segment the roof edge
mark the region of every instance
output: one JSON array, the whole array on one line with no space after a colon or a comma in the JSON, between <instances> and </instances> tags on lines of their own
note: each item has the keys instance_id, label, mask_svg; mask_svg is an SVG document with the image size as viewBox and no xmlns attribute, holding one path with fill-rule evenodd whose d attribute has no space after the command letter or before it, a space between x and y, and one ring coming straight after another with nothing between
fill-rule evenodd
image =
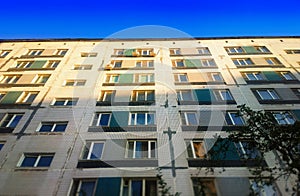
<instances>
[{"instance_id":1,"label":"roof edge","mask_svg":"<svg viewBox=\"0 0 300 196\"><path fill-rule=\"evenodd\" d=\"M0 42L45 42L50 41L54 42L67 41L150 41L148 40L155 41L160 41L181 40L216 40L221 39L219 40L228 39L265 39L286 38L300 38L300 35L296 35L292 36L231 36L225 37L227 36L215 37L194 37L170 38L45 38L37 39L33 38L25 39L0 39Z\"/></svg>"}]
</instances>

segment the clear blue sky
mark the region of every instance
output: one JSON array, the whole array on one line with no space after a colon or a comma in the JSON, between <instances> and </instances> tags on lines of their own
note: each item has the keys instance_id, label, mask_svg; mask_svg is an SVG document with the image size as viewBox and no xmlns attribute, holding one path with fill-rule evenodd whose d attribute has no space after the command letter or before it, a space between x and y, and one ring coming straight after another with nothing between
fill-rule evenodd
<instances>
[{"instance_id":1,"label":"clear blue sky","mask_svg":"<svg viewBox=\"0 0 300 196\"><path fill-rule=\"evenodd\" d=\"M160 25L170 27L182 31L191 36L196 37L237 36L255 36L300 35L300 0L284 0L280 1L276 0L221 0L217 1L213 0L184 0L180 1L176 0L171 1L157 0L127 0L122 1L118 0L114 1L104 0L83 0L79 1L73 0L53 0L49 1L45 0L25 0L21 1L7 0L2 0L0 7L1 24L0 27L0 39L21 38L105 38L125 29L143 25ZM165 31L154 30L151 34L145 28L144 37L150 36L153 32L154 37L169 37L174 35ZM119 37L126 36L125 34L120 34Z\"/></svg>"}]
</instances>

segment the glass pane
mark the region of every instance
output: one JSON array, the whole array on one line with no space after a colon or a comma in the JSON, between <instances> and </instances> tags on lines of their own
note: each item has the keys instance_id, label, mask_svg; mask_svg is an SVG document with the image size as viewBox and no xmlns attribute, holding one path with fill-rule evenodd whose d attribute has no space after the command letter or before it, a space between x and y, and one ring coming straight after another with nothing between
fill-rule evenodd
<instances>
[{"instance_id":1,"label":"glass pane","mask_svg":"<svg viewBox=\"0 0 300 196\"><path fill-rule=\"evenodd\" d=\"M103 146L105 144L101 143L94 143L90 159L100 159L102 154Z\"/></svg>"},{"instance_id":2,"label":"glass pane","mask_svg":"<svg viewBox=\"0 0 300 196\"><path fill-rule=\"evenodd\" d=\"M182 82L187 82L188 80L187 81L187 76L182 74L180 75L179 76L179 80Z\"/></svg>"},{"instance_id":3,"label":"glass pane","mask_svg":"<svg viewBox=\"0 0 300 196\"><path fill-rule=\"evenodd\" d=\"M128 142L128 158L133 158L133 152L134 146L134 142Z\"/></svg>"},{"instance_id":4,"label":"glass pane","mask_svg":"<svg viewBox=\"0 0 300 196\"><path fill-rule=\"evenodd\" d=\"M275 93L276 92L272 90L268 92L271 94L271 95L273 99L279 99L278 95Z\"/></svg>"},{"instance_id":5,"label":"glass pane","mask_svg":"<svg viewBox=\"0 0 300 196\"><path fill-rule=\"evenodd\" d=\"M259 94L263 100L271 100L272 98L272 97L269 93L268 91L262 90L264 91L259 91L258 90Z\"/></svg>"},{"instance_id":6,"label":"glass pane","mask_svg":"<svg viewBox=\"0 0 300 196\"><path fill-rule=\"evenodd\" d=\"M54 156L42 156L40 159L38 164L37 167L49 167L52 161L53 157Z\"/></svg>"},{"instance_id":7,"label":"glass pane","mask_svg":"<svg viewBox=\"0 0 300 196\"><path fill-rule=\"evenodd\" d=\"M155 121L154 116L154 114L147 114L147 125L153 125Z\"/></svg>"},{"instance_id":8,"label":"glass pane","mask_svg":"<svg viewBox=\"0 0 300 196\"><path fill-rule=\"evenodd\" d=\"M142 142L138 141L136 141L135 157L136 158L142 158L142 152L143 154L142 149L143 151L142 144L143 146Z\"/></svg>"},{"instance_id":9,"label":"glass pane","mask_svg":"<svg viewBox=\"0 0 300 196\"><path fill-rule=\"evenodd\" d=\"M4 145L3 143L0 143L0 151Z\"/></svg>"},{"instance_id":10,"label":"glass pane","mask_svg":"<svg viewBox=\"0 0 300 196\"><path fill-rule=\"evenodd\" d=\"M99 125L104 126L108 126L110 117L110 114L101 114L101 118L99 122Z\"/></svg>"},{"instance_id":11,"label":"glass pane","mask_svg":"<svg viewBox=\"0 0 300 196\"><path fill-rule=\"evenodd\" d=\"M193 142L193 145L195 153L195 157L198 158L204 159L205 158L205 154L204 143L202 142Z\"/></svg>"},{"instance_id":12,"label":"glass pane","mask_svg":"<svg viewBox=\"0 0 300 196\"><path fill-rule=\"evenodd\" d=\"M37 159L37 156L26 156L23 161L21 165L21 167L33 167Z\"/></svg>"},{"instance_id":13,"label":"glass pane","mask_svg":"<svg viewBox=\"0 0 300 196\"><path fill-rule=\"evenodd\" d=\"M232 96L231 95L228 91L221 91L221 93L223 100L233 100Z\"/></svg>"},{"instance_id":14,"label":"glass pane","mask_svg":"<svg viewBox=\"0 0 300 196\"><path fill-rule=\"evenodd\" d=\"M32 103L37 95L38 94L30 94L28 98L27 99L26 101L25 99L25 103Z\"/></svg>"},{"instance_id":15,"label":"glass pane","mask_svg":"<svg viewBox=\"0 0 300 196\"><path fill-rule=\"evenodd\" d=\"M183 61L177 61L176 64L177 62L177 67L184 67L184 65Z\"/></svg>"},{"instance_id":16,"label":"glass pane","mask_svg":"<svg viewBox=\"0 0 300 196\"><path fill-rule=\"evenodd\" d=\"M135 118L136 114L134 113L132 113L131 116L130 125L135 125Z\"/></svg>"},{"instance_id":17,"label":"glass pane","mask_svg":"<svg viewBox=\"0 0 300 196\"><path fill-rule=\"evenodd\" d=\"M95 195L92 193L94 193L95 185L95 181L83 181L81 184L79 195L82 196L91 196Z\"/></svg>"},{"instance_id":18,"label":"glass pane","mask_svg":"<svg viewBox=\"0 0 300 196\"><path fill-rule=\"evenodd\" d=\"M56 124L54 131L55 132L64 132L67 126L67 124Z\"/></svg>"},{"instance_id":19,"label":"glass pane","mask_svg":"<svg viewBox=\"0 0 300 196\"><path fill-rule=\"evenodd\" d=\"M156 156L155 157L156 153L155 154L156 150L155 152L156 147L156 143L154 142L149 143L151 144L151 158L155 158Z\"/></svg>"},{"instance_id":20,"label":"glass pane","mask_svg":"<svg viewBox=\"0 0 300 196\"><path fill-rule=\"evenodd\" d=\"M50 132L53 126L54 125L49 124L46 124L42 125L42 126L39 131L40 132Z\"/></svg>"},{"instance_id":21,"label":"glass pane","mask_svg":"<svg viewBox=\"0 0 300 196\"><path fill-rule=\"evenodd\" d=\"M153 67L154 65L153 61L149 61L148 65L149 67Z\"/></svg>"},{"instance_id":22,"label":"glass pane","mask_svg":"<svg viewBox=\"0 0 300 196\"><path fill-rule=\"evenodd\" d=\"M54 104L54 106L63 106L65 102L64 100L56 100Z\"/></svg>"},{"instance_id":23,"label":"glass pane","mask_svg":"<svg viewBox=\"0 0 300 196\"><path fill-rule=\"evenodd\" d=\"M145 125L145 114L141 113L137 113L137 123L135 124L140 125Z\"/></svg>"},{"instance_id":24,"label":"glass pane","mask_svg":"<svg viewBox=\"0 0 300 196\"><path fill-rule=\"evenodd\" d=\"M242 118L236 114L234 113L230 113L230 115L233 121L234 125L243 125L244 123Z\"/></svg>"},{"instance_id":25,"label":"glass pane","mask_svg":"<svg viewBox=\"0 0 300 196\"><path fill-rule=\"evenodd\" d=\"M139 91L141 92L137 92L137 101L145 101L145 94L146 92Z\"/></svg>"},{"instance_id":26,"label":"glass pane","mask_svg":"<svg viewBox=\"0 0 300 196\"><path fill-rule=\"evenodd\" d=\"M131 187L131 195L134 196L142 196L142 180L132 180Z\"/></svg>"},{"instance_id":27,"label":"glass pane","mask_svg":"<svg viewBox=\"0 0 300 196\"><path fill-rule=\"evenodd\" d=\"M182 100L187 101L189 101L193 100L192 96L191 91L181 91L182 96Z\"/></svg>"},{"instance_id":28,"label":"glass pane","mask_svg":"<svg viewBox=\"0 0 300 196\"><path fill-rule=\"evenodd\" d=\"M147 77L148 79L147 75L140 75L139 82L147 82Z\"/></svg>"},{"instance_id":29,"label":"glass pane","mask_svg":"<svg viewBox=\"0 0 300 196\"><path fill-rule=\"evenodd\" d=\"M197 120L196 115L195 113L187 113L188 124L191 125L197 125L198 124Z\"/></svg>"},{"instance_id":30,"label":"glass pane","mask_svg":"<svg viewBox=\"0 0 300 196\"><path fill-rule=\"evenodd\" d=\"M156 180L146 180L146 190L145 195L148 196L156 196L157 194L157 184Z\"/></svg>"},{"instance_id":31,"label":"glass pane","mask_svg":"<svg viewBox=\"0 0 300 196\"><path fill-rule=\"evenodd\" d=\"M22 117L22 115L16 115L13 120L10 124L9 127L14 128L15 128Z\"/></svg>"}]
</instances>

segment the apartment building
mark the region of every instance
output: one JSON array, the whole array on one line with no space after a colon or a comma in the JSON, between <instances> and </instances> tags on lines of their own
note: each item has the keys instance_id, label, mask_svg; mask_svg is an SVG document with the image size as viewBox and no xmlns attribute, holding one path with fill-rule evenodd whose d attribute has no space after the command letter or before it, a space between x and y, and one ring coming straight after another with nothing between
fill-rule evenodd
<instances>
[{"instance_id":1,"label":"apartment building","mask_svg":"<svg viewBox=\"0 0 300 196\"><path fill-rule=\"evenodd\" d=\"M291 186L290 182L280 181L272 187L266 186L259 188L253 182L247 167L255 167L255 159L243 162L243 149L245 142L233 143L231 147L235 152L225 159L209 154L209 150L216 147L215 138L216 133L226 137L226 130L238 130L244 127L244 119L236 115L237 105L246 104L254 109L270 111L274 113L274 123L283 124L291 124L300 119L300 37L237 37L232 38L164 39L142 39L86 40L82 39L38 40L1 40L0 47L0 195L158 195L157 173L159 168L172 193L179 192L183 195L197 195L202 187L207 195L248 195L251 187L263 195L291 195L284 188ZM271 166L275 164L273 154L266 155L266 163ZM214 167L214 173L205 169Z\"/></svg>"}]
</instances>

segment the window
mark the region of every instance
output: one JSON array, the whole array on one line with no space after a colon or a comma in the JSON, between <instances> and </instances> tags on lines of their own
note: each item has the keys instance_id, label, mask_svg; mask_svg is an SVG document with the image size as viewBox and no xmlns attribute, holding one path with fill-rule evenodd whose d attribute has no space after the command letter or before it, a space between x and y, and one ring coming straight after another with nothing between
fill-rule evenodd
<instances>
[{"instance_id":1,"label":"window","mask_svg":"<svg viewBox=\"0 0 300 196\"><path fill-rule=\"evenodd\" d=\"M65 86L84 86L86 82L86 80L66 80L65 82Z\"/></svg>"},{"instance_id":2,"label":"window","mask_svg":"<svg viewBox=\"0 0 300 196\"><path fill-rule=\"evenodd\" d=\"M65 130L67 126L68 123L66 122L42 122L40 128L39 127L38 132L65 132Z\"/></svg>"},{"instance_id":3,"label":"window","mask_svg":"<svg viewBox=\"0 0 300 196\"><path fill-rule=\"evenodd\" d=\"M280 72L281 76L286 80L296 80L294 76L289 72Z\"/></svg>"},{"instance_id":4,"label":"window","mask_svg":"<svg viewBox=\"0 0 300 196\"><path fill-rule=\"evenodd\" d=\"M238 142L234 142L234 144L238 153L240 158L243 159L255 159L260 157L261 156L260 153L254 145L254 144L249 141L240 141Z\"/></svg>"},{"instance_id":5,"label":"window","mask_svg":"<svg viewBox=\"0 0 300 196\"><path fill-rule=\"evenodd\" d=\"M154 96L155 96L154 90L150 90L146 91L133 91L132 98L131 96L131 101L153 101L155 100Z\"/></svg>"},{"instance_id":6,"label":"window","mask_svg":"<svg viewBox=\"0 0 300 196\"><path fill-rule=\"evenodd\" d=\"M300 49L293 49L289 50L286 50L284 51L288 54L300 54Z\"/></svg>"},{"instance_id":7,"label":"window","mask_svg":"<svg viewBox=\"0 0 300 196\"><path fill-rule=\"evenodd\" d=\"M33 79L32 83L39 84L45 84L49 78L51 76L49 75L38 75Z\"/></svg>"},{"instance_id":8,"label":"window","mask_svg":"<svg viewBox=\"0 0 300 196\"><path fill-rule=\"evenodd\" d=\"M94 117L93 126L108 126L110 123L111 117L111 113L96 113Z\"/></svg>"},{"instance_id":9,"label":"window","mask_svg":"<svg viewBox=\"0 0 300 196\"><path fill-rule=\"evenodd\" d=\"M55 54L55 55L64 56L67 52L69 50L65 49L58 49Z\"/></svg>"},{"instance_id":10,"label":"window","mask_svg":"<svg viewBox=\"0 0 300 196\"><path fill-rule=\"evenodd\" d=\"M245 76L247 80L252 81L260 80L264 80L263 75L261 73L257 72L254 72L250 73L244 73Z\"/></svg>"},{"instance_id":11,"label":"window","mask_svg":"<svg viewBox=\"0 0 300 196\"><path fill-rule=\"evenodd\" d=\"M218 92L222 100L227 101L232 100L230 101L234 100L229 90L220 90L216 91Z\"/></svg>"},{"instance_id":12,"label":"window","mask_svg":"<svg viewBox=\"0 0 300 196\"><path fill-rule=\"evenodd\" d=\"M206 154L205 145L203 141L191 141L187 143L187 147L188 157L193 158L205 159L206 158Z\"/></svg>"},{"instance_id":13,"label":"window","mask_svg":"<svg viewBox=\"0 0 300 196\"><path fill-rule=\"evenodd\" d=\"M50 60L46 66L46 68L55 68L59 65L60 61L54 61L56 60L52 61L54 60L51 61Z\"/></svg>"},{"instance_id":14,"label":"window","mask_svg":"<svg viewBox=\"0 0 300 196\"><path fill-rule=\"evenodd\" d=\"M99 101L101 101L112 102L112 101L114 97L115 91L102 91L100 97Z\"/></svg>"},{"instance_id":15,"label":"window","mask_svg":"<svg viewBox=\"0 0 300 196\"><path fill-rule=\"evenodd\" d=\"M153 49L138 49L137 52L142 56L147 56L151 55L152 52L153 54Z\"/></svg>"},{"instance_id":16,"label":"window","mask_svg":"<svg viewBox=\"0 0 300 196\"><path fill-rule=\"evenodd\" d=\"M256 90L256 91L262 100L273 100L280 99L276 92L274 91L276 90L271 89L268 89L264 90Z\"/></svg>"},{"instance_id":17,"label":"window","mask_svg":"<svg viewBox=\"0 0 300 196\"><path fill-rule=\"evenodd\" d=\"M250 58L244 58L242 59L233 59L234 64L237 66L243 66L250 65L254 65L254 64Z\"/></svg>"},{"instance_id":18,"label":"window","mask_svg":"<svg viewBox=\"0 0 300 196\"><path fill-rule=\"evenodd\" d=\"M75 196L94 196L95 194L96 188L96 184L97 180L95 179L76 179L73 181L73 185L71 190L70 195Z\"/></svg>"},{"instance_id":19,"label":"window","mask_svg":"<svg viewBox=\"0 0 300 196\"><path fill-rule=\"evenodd\" d=\"M136 78L138 83L149 83L154 82L154 74L138 74Z\"/></svg>"},{"instance_id":20,"label":"window","mask_svg":"<svg viewBox=\"0 0 300 196\"><path fill-rule=\"evenodd\" d=\"M266 62L270 65L277 65L282 63L276 58L265 58Z\"/></svg>"},{"instance_id":21,"label":"window","mask_svg":"<svg viewBox=\"0 0 300 196\"><path fill-rule=\"evenodd\" d=\"M262 53L270 53L270 51L266 48L268 47L262 46L258 46L254 47L256 50L261 52Z\"/></svg>"},{"instance_id":22,"label":"window","mask_svg":"<svg viewBox=\"0 0 300 196\"><path fill-rule=\"evenodd\" d=\"M75 65L73 66L73 70L91 70L92 69L92 65L86 64L83 64L79 65Z\"/></svg>"},{"instance_id":23,"label":"window","mask_svg":"<svg viewBox=\"0 0 300 196\"><path fill-rule=\"evenodd\" d=\"M198 125L199 123L196 112L182 112L180 113L182 125Z\"/></svg>"},{"instance_id":24,"label":"window","mask_svg":"<svg viewBox=\"0 0 300 196\"><path fill-rule=\"evenodd\" d=\"M54 102L50 105L57 106L73 106L77 104L78 100L78 98L55 98Z\"/></svg>"},{"instance_id":25,"label":"window","mask_svg":"<svg viewBox=\"0 0 300 196\"><path fill-rule=\"evenodd\" d=\"M115 55L124 55L124 49L115 49L114 52Z\"/></svg>"},{"instance_id":26,"label":"window","mask_svg":"<svg viewBox=\"0 0 300 196\"><path fill-rule=\"evenodd\" d=\"M34 61L18 61L16 67L17 68L27 68L31 67Z\"/></svg>"},{"instance_id":27,"label":"window","mask_svg":"<svg viewBox=\"0 0 300 196\"><path fill-rule=\"evenodd\" d=\"M181 55L181 52L179 48L171 48L170 51L170 55Z\"/></svg>"},{"instance_id":28,"label":"window","mask_svg":"<svg viewBox=\"0 0 300 196\"><path fill-rule=\"evenodd\" d=\"M36 97L38 93L39 92L23 92L19 98L18 98L16 102L18 103L29 104L33 102Z\"/></svg>"},{"instance_id":29,"label":"window","mask_svg":"<svg viewBox=\"0 0 300 196\"><path fill-rule=\"evenodd\" d=\"M3 147L4 145L4 142L0 142L0 152Z\"/></svg>"},{"instance_id":30,"label":"window","mask_svg":"<svg viewBox=\"0 0 300 196\"><path fill-rule=\"evenodd\" d=\"M173 62L175 67L184 67L185 66L183 60L174 60Z\"/></svg>"},{"instance_id":31,"label":"window","mask_svg":"<svg viewBox=\"0 0 300 196\"><path fill-rule=\"evenodd\" d=\"M21 75L4 75L0 82L0 83L5 84L14 84L20 79Z\"/></svg>"},{"instance_id":32,"label":"window","mask_svg":"<svg viewBox=\"0 0 300 196\"><path fill-rule=\"evenodd\" d=\"M0 127L6 127L15 128L21 119L23 115L24 114L18 113L8 113L1 119L0 123Z\"/></svg>"},{"instance_id":33,"label":"window","mask_svg":"<svg viewBox=\"0 0 300 196\"><path fill-rule=\"evenodd\" d=\"M18 166L19 167L48 167L50 166L54 156L54 154L52 153L39 154L35 153L25 153L21 158L20 162Z\"/></svg>"},{"instance_id":34,"label":"window","mask_svg":"<svg viewBox=\"0 0 300 196\"><path fill-rule=\"evenodd\" d=\"M251 187L254 192L254 195L263 196L278 196L279 194L278 195L276 189L272 184L268 185L270 184L264 184L258 183L251 179L250 181Z\"/></svg>"},{"instance_id":35,"label":"window","mask_svg":"<svg viewBox=\"0 0 300 196\"><path fill-rule=\"evenodd\" d=\"M207 55L211 54L208 48L206 47L200 47L202 48L197 48L198 53L203 55Z\"/></svg>"},{"instance_id":36,"label":"window","mask_svg":"<svg viewBox=\"0 0 300 196\"><path fill-rule=\"evenodd\" d=\"M41 49L32 49L34 50L29 50L28 54L26 55L33 56L38 56L42 54L43 50Z\"/></svg>"},{"instance_id":37,"label":"window","mask_svg":"<svg viewBox=\"0 0 300 196\"><path fill-rule=\"evenodd\" d=\"M154 113L146 113L139 112L135 113L130 113L129 125L154 125L155 123L155 117Z\"/></svg>"},{"instance_id":38,"label":"window","mask_svg":"<svg viewBox=\"0 0 300 196\"><path fill-rule=\"evenodd\" d=\"M10 50L2 50L0 54L0 58L4 58L5 57L12 51Z\"/></svg>"},{"instance_id":39,"label":"window","mask_svg":"<svg viewBox=\"0 0 300 196\"><path fill-rule=\"evenodd\" d=\"M218 82L223 82L223 79L221 74L219 73L211 73L211 74L213 81Z\"/></svg>"},{"instance_id":40,"label":"window","mask_svg":"<svg viewBox=\"0 0 300 196\"><path fill-rule=\"evenodd\" d=\"M193 95L191 90L179 90L181 91L177 91L177 99L180 101L193 101L194 99L193 100Z\"/></svg>"},{"instance_id":41,"label":"window","mask_svg":"<svg viewBox=\"0 0 300 196\"><path fill-rule=\"evenodd\" d=\"M0 92L0 102L6 94L5 92Z\"/></svg>"},{"instance_id":42,"label":"window","mask_svg":"<svg viewBox=\"0 0 300 196\"><path fill-rule=\"evenodd\" d=\"M154 141L146 141L140 140L142 141L128 141L127 146L127 158L133 158L137 159L148 158L156 158L156 142Z\"/></svg>"},{"instance_id":43,"label":"window","mask_svg":"<svg viewBox=\"0 0 300 196\"><path fill-rule=\"evenodd\" d=\"M82 158L88 160L94 160L101 159L102 153L104 146L104 142L94 141L88 141L85 146L84 149Z\"/></svg>"},{"instance_id":44,"label":"window","mask_svg":"<svg viewBox=\"0 0 300 196\"><path fill-rule=\"evenodd\" d=\"M154 196L159 195L157 186L157 181L158 180L149 178L150 179L131 178L133 179L124 178L122 182L122 193L119 195L124 196L136 196L140 195L147 196Z\"/></svg>"},{"instance_id":45,"label":"window","mask_svg":"<svg viewBox=\"0 0 300 196\"><path fill-rule=\"evenodd\" d=\"M188 79L187 74L174 74L175 83L176 82L188 82Z\"/></svg>"},{"instance_id":46,"label":"window","mask_svg":"<svg viewBox=\"0 0 300 196\"><path fill-rule=\"evenodd\" d=\"M243 125L245 124L244 119L240 116L239 116L237 112L228 112L227 111L226 116L225 118L228 125Z\"/></svg>"},{"instance_id":47,"label":"window","mask_svg":"<svg viewBox=\"0 0 300 196\"><path fill-rule=\"evenodd\" d=\"M215 59L202 59L200 60L202 64L202 66L206 67L215 66L216 66L216 64L214 60Z\"/></svg>"},{"instance_id":48,"label":"window","mask_svg":"<svg viewBox=\"0 0 300 196\"><path fill-rule=\"evenodd\" d=\"M214 179L204 178L192 178L194 193L194 195L201 196L217 196L217 192L215 184Z\"/></svg>"},{"instance_id":49,"label":"window","mask_svg":"<svg viewBox=\"0 0 300 196\"><path fill-rule=\"evenodd\" d=\"M136 63L136 67L141 68L150 68L154 67L154 63L153 60L144 60L142 61L137 61Z\"/></svg>"},{"instance_id":50,"label":"window","mask_svg":"<svg viewBox=\"0 0 300 196\"><path fill-rule=\"evenodd\" d=\"M300 89L292 89L292 90L296 96L300 99ZM1 93L0 95L0 101L1 99Z\"/></svg>"},{"instance_id":51,"label":"window","mask_svg":"<svg viewBox=\"0 0 300 196\"><path fill-rule=\"evenodd\" d=\"M118 83L119 81L119 75L107 75L106 78L106 82L109 83Z\"/></svg>"},{"instance_id":52,"label":"window","mask_svg":"<svg viewBox=\"0 0 300 196\"><path fill-rule=\"evenodd\" d=\"M81 53L81 57L96 57L97 55L97 53Z\"/></svg>"},{"instance_id":53,"label":"window","mask_svg":"<svg viewBox=\"0 0 300 196\"><path fill-rule=\"evenodd\" d=\"M272 112L274 117L278 124L282 125L293 124L294 124L296 120L294 118L289 112Z\"/></svg>"},{"instance_id":54,"label":"window","mask_svg":"<svg viewBox=\"0 0 300 196\"><path fill-rule=\"evenodd\" d=\"M228 47L224 49L226 50L228 54L241 53L245 53L245 51L240 47Z\"/></svg>"},{"instance_id":55,"label":"window","mask_svg":"<svg viewBox=\"0 0 300 196\"><path fill-rule=\"evenodd\" d=\"M122 61L113 61L112 63L115 69L116 68L121 68L122 66Z\"/></svg>"}]
</instances>

